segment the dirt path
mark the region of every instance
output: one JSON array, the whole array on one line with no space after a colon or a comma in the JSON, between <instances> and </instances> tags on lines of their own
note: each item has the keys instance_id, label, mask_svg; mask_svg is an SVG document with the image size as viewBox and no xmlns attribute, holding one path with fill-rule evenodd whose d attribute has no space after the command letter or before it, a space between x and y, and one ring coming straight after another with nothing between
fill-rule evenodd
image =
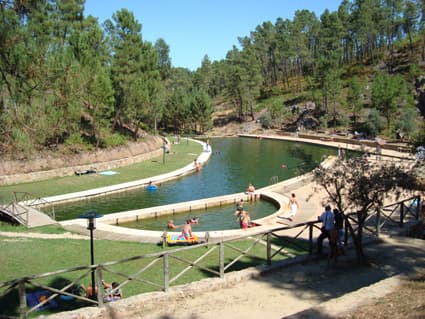
<instances>
[{"instance_id":1,"label":"dirt path","mask_svg":"<svg viewBox=\"0 0 425 319\"><path fill-rule=\"evenodd\" d=\"M52 239L84 239L86 240L90 238L87 236L70 233L68 232L60 234L47 234L31 232L26 233L20 232L0 232L0 237L7 237L14 238L14 240L18 240L21 238L31 238Z\"/></svg>"},{"instance_id":2,"label":"dirt path","mask_svg":"<svg viewBox=\"0 0 425 319\"><path fill-rule=\"evenodd\" d=\"M276 319L281 318L302 319L311 318L317 319L345 317L349 318L356 308L372 303L380 301L382 297L399 289L405 277L414 276L423 269L425 261L425 246L422 240L394 237L365 246L365 251L369 259L369 265L360 267L356 263L354 253L352 249L338 259L337 265L329 266L326 260L313 260L277 268L258 277L252 268L226 274L225 285L222 279L209 279L183 286L171 288L167 293L150 293L131 297L109 304L100 309L91 307L49 316L48 319L116 319L120 318L133 319L201 319L234 318L254 319L261 318Z\"/></svg>"},{"instance_id":3,"label":"dirt path","mask_svg":"<svg viewBox=\"0 0 425 319\"><path fill-rule=\"evenodd\" d=\"M126 317L130 319L142 318L151 319L180 319L255 318L280 318L288 316L292 318L327 318L352 311L356 307L369 303L395 290L400 285L401 277L414 275L425 262L425 246L423 241L401 238L389 238L384 243L372 244L366 247L366 251L370 259L370 265L362 267L356 266L355 257L352 251L348 251L346 255L339 258L337 266L328 266L326 260L308 262L278 269L258 278L241 282L233 287L197 294L191 294L174 301L166 305L158 305L134 316ZM394 258L394 252L397 252L397 258Z\"/></svg>"}]
</instances>

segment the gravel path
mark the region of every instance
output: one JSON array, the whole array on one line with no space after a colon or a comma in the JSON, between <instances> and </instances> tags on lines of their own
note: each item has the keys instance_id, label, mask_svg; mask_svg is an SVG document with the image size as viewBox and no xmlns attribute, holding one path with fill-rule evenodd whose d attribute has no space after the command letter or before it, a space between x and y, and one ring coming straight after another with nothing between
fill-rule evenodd
<instances>
[{"instance_id":1,"label":"gravel path","mask_svg":"<svg viewBox=\"0 0 425 319\"><path fill-rule=\"evenodd\" d=\"M87 236L70 233L68 232L60 234L47 234L31 232L26 233L22 232L0 232L0 236L4 237L8 237L15 238L13 239L17 240L20 238L32 238L53 239L89 239L89 237Z\"/></svg>"}]
</instances>

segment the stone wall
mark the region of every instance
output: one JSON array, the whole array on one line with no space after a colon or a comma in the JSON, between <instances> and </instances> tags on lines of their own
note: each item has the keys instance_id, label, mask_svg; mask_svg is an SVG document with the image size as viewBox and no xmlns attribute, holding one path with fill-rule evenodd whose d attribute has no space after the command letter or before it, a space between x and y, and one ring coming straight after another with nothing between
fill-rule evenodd
<instances>
[{"instance_id":1,"label":"stone wall","mask_svg":"<svg viewBox=\"0 0 425 319\"><path fill-rule=\"evenodd\" d=\"M0 185L28 182L73 175L77 171L83 171L89 169L94 169L98 171L107 170L129 165L161 155L162 151L163 139L157 136L148 136L141 142L131 142L126 145L110 149L87 152L58 157L53 154L41 155L37 158L25 161L21 160L8 160L0 162Z\"/></svg>"}]
</instances>

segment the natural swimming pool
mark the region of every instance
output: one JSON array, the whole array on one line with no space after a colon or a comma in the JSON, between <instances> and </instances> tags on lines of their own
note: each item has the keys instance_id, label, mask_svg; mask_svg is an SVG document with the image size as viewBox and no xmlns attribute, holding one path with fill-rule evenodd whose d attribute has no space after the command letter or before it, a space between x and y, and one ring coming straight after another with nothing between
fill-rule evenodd
<instances>
[{"instance_id":1,"label":"natural swimming pool","mask_svg":"<svg viewBox=\"0 0 425 319\"><path fill-rule=\"evenodd\" d=\"M56 219L63 220L76 218L83 213L91 209L106 214L174 203L241 192L245 190L250 181L259 189L277 181L282 181L304 173L310 171L320 163L325 156L335 155L336 151L332 148L309 144L267 139L239 138L212 138L210 142L213 152L210 160L201 171L185 177L164 183L154 193L141 189L78 202L55 207ZM250 208L253 213L256 209L265 214L254 218L266 216L276 210L272 204L264 201L260 201ZM233 224L235 219L231 214L218 210L212 220L221 221L225 215L229 215ZM229 206L228 210L232 212L234 207ZM217 226L213 229L222 229ZM215 211L211 209L208 213ZM143 224L148 223L147 219Z\"/></svg>"}]
</instances>

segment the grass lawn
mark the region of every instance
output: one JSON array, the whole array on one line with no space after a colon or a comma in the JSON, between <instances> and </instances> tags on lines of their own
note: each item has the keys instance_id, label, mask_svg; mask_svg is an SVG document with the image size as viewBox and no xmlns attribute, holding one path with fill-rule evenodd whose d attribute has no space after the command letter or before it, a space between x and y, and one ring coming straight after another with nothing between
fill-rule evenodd
<instances>
[{"instance_id":1,"label":"grass lawn","mask_svg":"<svg viewBox=\"0 0 425 319\"><path fill-rule=\"evenodd\" d=\"M150 177L173 171L181 168L193 162L194 160L203 150L200 144L195 142L182 140L181 144L173 144L170 153L166 154L164 164L162 155L158 157L128 166L114 169L118 174L110 176L106 176L98 174L93 174L78 176L70 176L28 183L18 184L14 185L0 186L0 204L7 204L14 200L14 192L25 193L30 193L32 198L44 197L57 195L80 191L122 183Z\"/></svg>"},{"instance_id":2,"label":"grass lawn","mask_svg":"<svg viewBox=\"0 0 425 319\"><path fill-rule=\"evenodd\" d=\"M16 237L8 237L0 235L0 283L18 278L81 266L90 265L90 240L70 239L52 239ZM162 156L126 167L116 169L120 174L110 176L94 175L72 176L44 181L0 187L0 202L6 203L13 200L13 192L27 192L39 197L56 195L126 182L166 173L180 168L191 163L202 150L202 146L197 143L184 141L180 144L174 144L171 153L166 155L164 166ZM161 289L163 285L163 260L157 257L147 257L105 267L102 271L103 277L107 282L117 281L122 282L130 276L137 277L123 287L124 297ZM159 245L122 241L94 240L95 263L106 263L136 256L168 251L175 248L163 248ZM169 258L170 286L177 285L217 276L195 266L174 281L173 278L189 265L178 259L194 261L208 251L206 247L195 247L175 254ZM40 284L61 288L69 281L77 281L86 285L90 282L90 272L79 270L79 271L57 274L35 280ZM266 263L266 247L258 243L250 252L251 256L242 257L225 272L233 271ZM19 301L17 286L0 299L0 315L18 315ZM47 226L30 229L20 226L11 226L0 223L0 231L25 233L58 234L66 232L59 226ZM229 263L240 254L237 250L245 250L253 243L249 239L230 243L237 249L225 248L225 265ZM53 310L36 311L34 315L38 315L78 308L88 304L77 301L62 301L58 297L59 307ZM219 250L215 249L200 262L200 266L219 271ZM275 245L285 245L287 249L294 254L304 254L307 249L296 248L278 239L272 239ZM26 292L35 291L41 289L27 283ZM153 261L154 265L139 275L134 275ZM287 258L282 255L277 255L273 260ZM0 297L5 291L5 287L0 289ZM118 275L125 273L125 277Z\"/></svg>"},{"instance_id":3,"label":"grass lawn","mask_svg":"<svg viewBox=\"0 0 425 319\"><path fill-rule=\"evenodd\" d=\"M8 281L16 278L86 265L90 264L90 240L68 239L48 239L15 237L17 238L4 237L0 235L1 265L0 282ZM156 261L154 265L141 274L135 277L141 280L133 280L123 287L123 292L126 297L160 289L145 282L146 281L163 287L163 259L156 257L147 257L105 267L102 271L103 276L107 282L117 281L121 282L130 276L134 275L150 263ZM176 249L170 247L162 249L160 245L121 241L95 240L94 244L95 258L95 263L103 263L159 252L171 251ZM171 255L179 258L169 257L170 268L169 266L170 279L174 278L178 273L189 265L178 258L193 262L208 251L207 248L193 246L193 249L188 249ZM90 275L86 270L58 274L35 280L39 283L52 287L63 288L66 282L75 281L80 275L87 274L78 282L87 285L90 281ZM238 270L266 263L266 246L258 244L249 252L251 256L245 256L229 268L226 272ZM17 288L13 290L0 300L0 316L17 314L19 308ZM177 285L217 276L197 267L194 267L176 280L169 285ZM230 243L236 250L228 247L225 248L225 265L228 264L240 254L237 250L245 250L253 243L249 240L241 240ZM215 249L205 258L200 261L200 266L219 271L219 250ZM87 305L78 301L72 303L64 302L57 298L60 306L55 310L46 310L37 314L48 313L52 311L61 311ZM289 251L295 254L303 254L305 250L286 247ZM39 289L27 284L26 289L30 292ZM274 239L274 245L284 244L284 240ZM277 255L274 260L284 259L284 255ZM117 274L118 273L125 274L125 278ZM0 287L0 294L4 291ZM52 230L47 228L47 232Z\"/></svg>"}]
</instances>

